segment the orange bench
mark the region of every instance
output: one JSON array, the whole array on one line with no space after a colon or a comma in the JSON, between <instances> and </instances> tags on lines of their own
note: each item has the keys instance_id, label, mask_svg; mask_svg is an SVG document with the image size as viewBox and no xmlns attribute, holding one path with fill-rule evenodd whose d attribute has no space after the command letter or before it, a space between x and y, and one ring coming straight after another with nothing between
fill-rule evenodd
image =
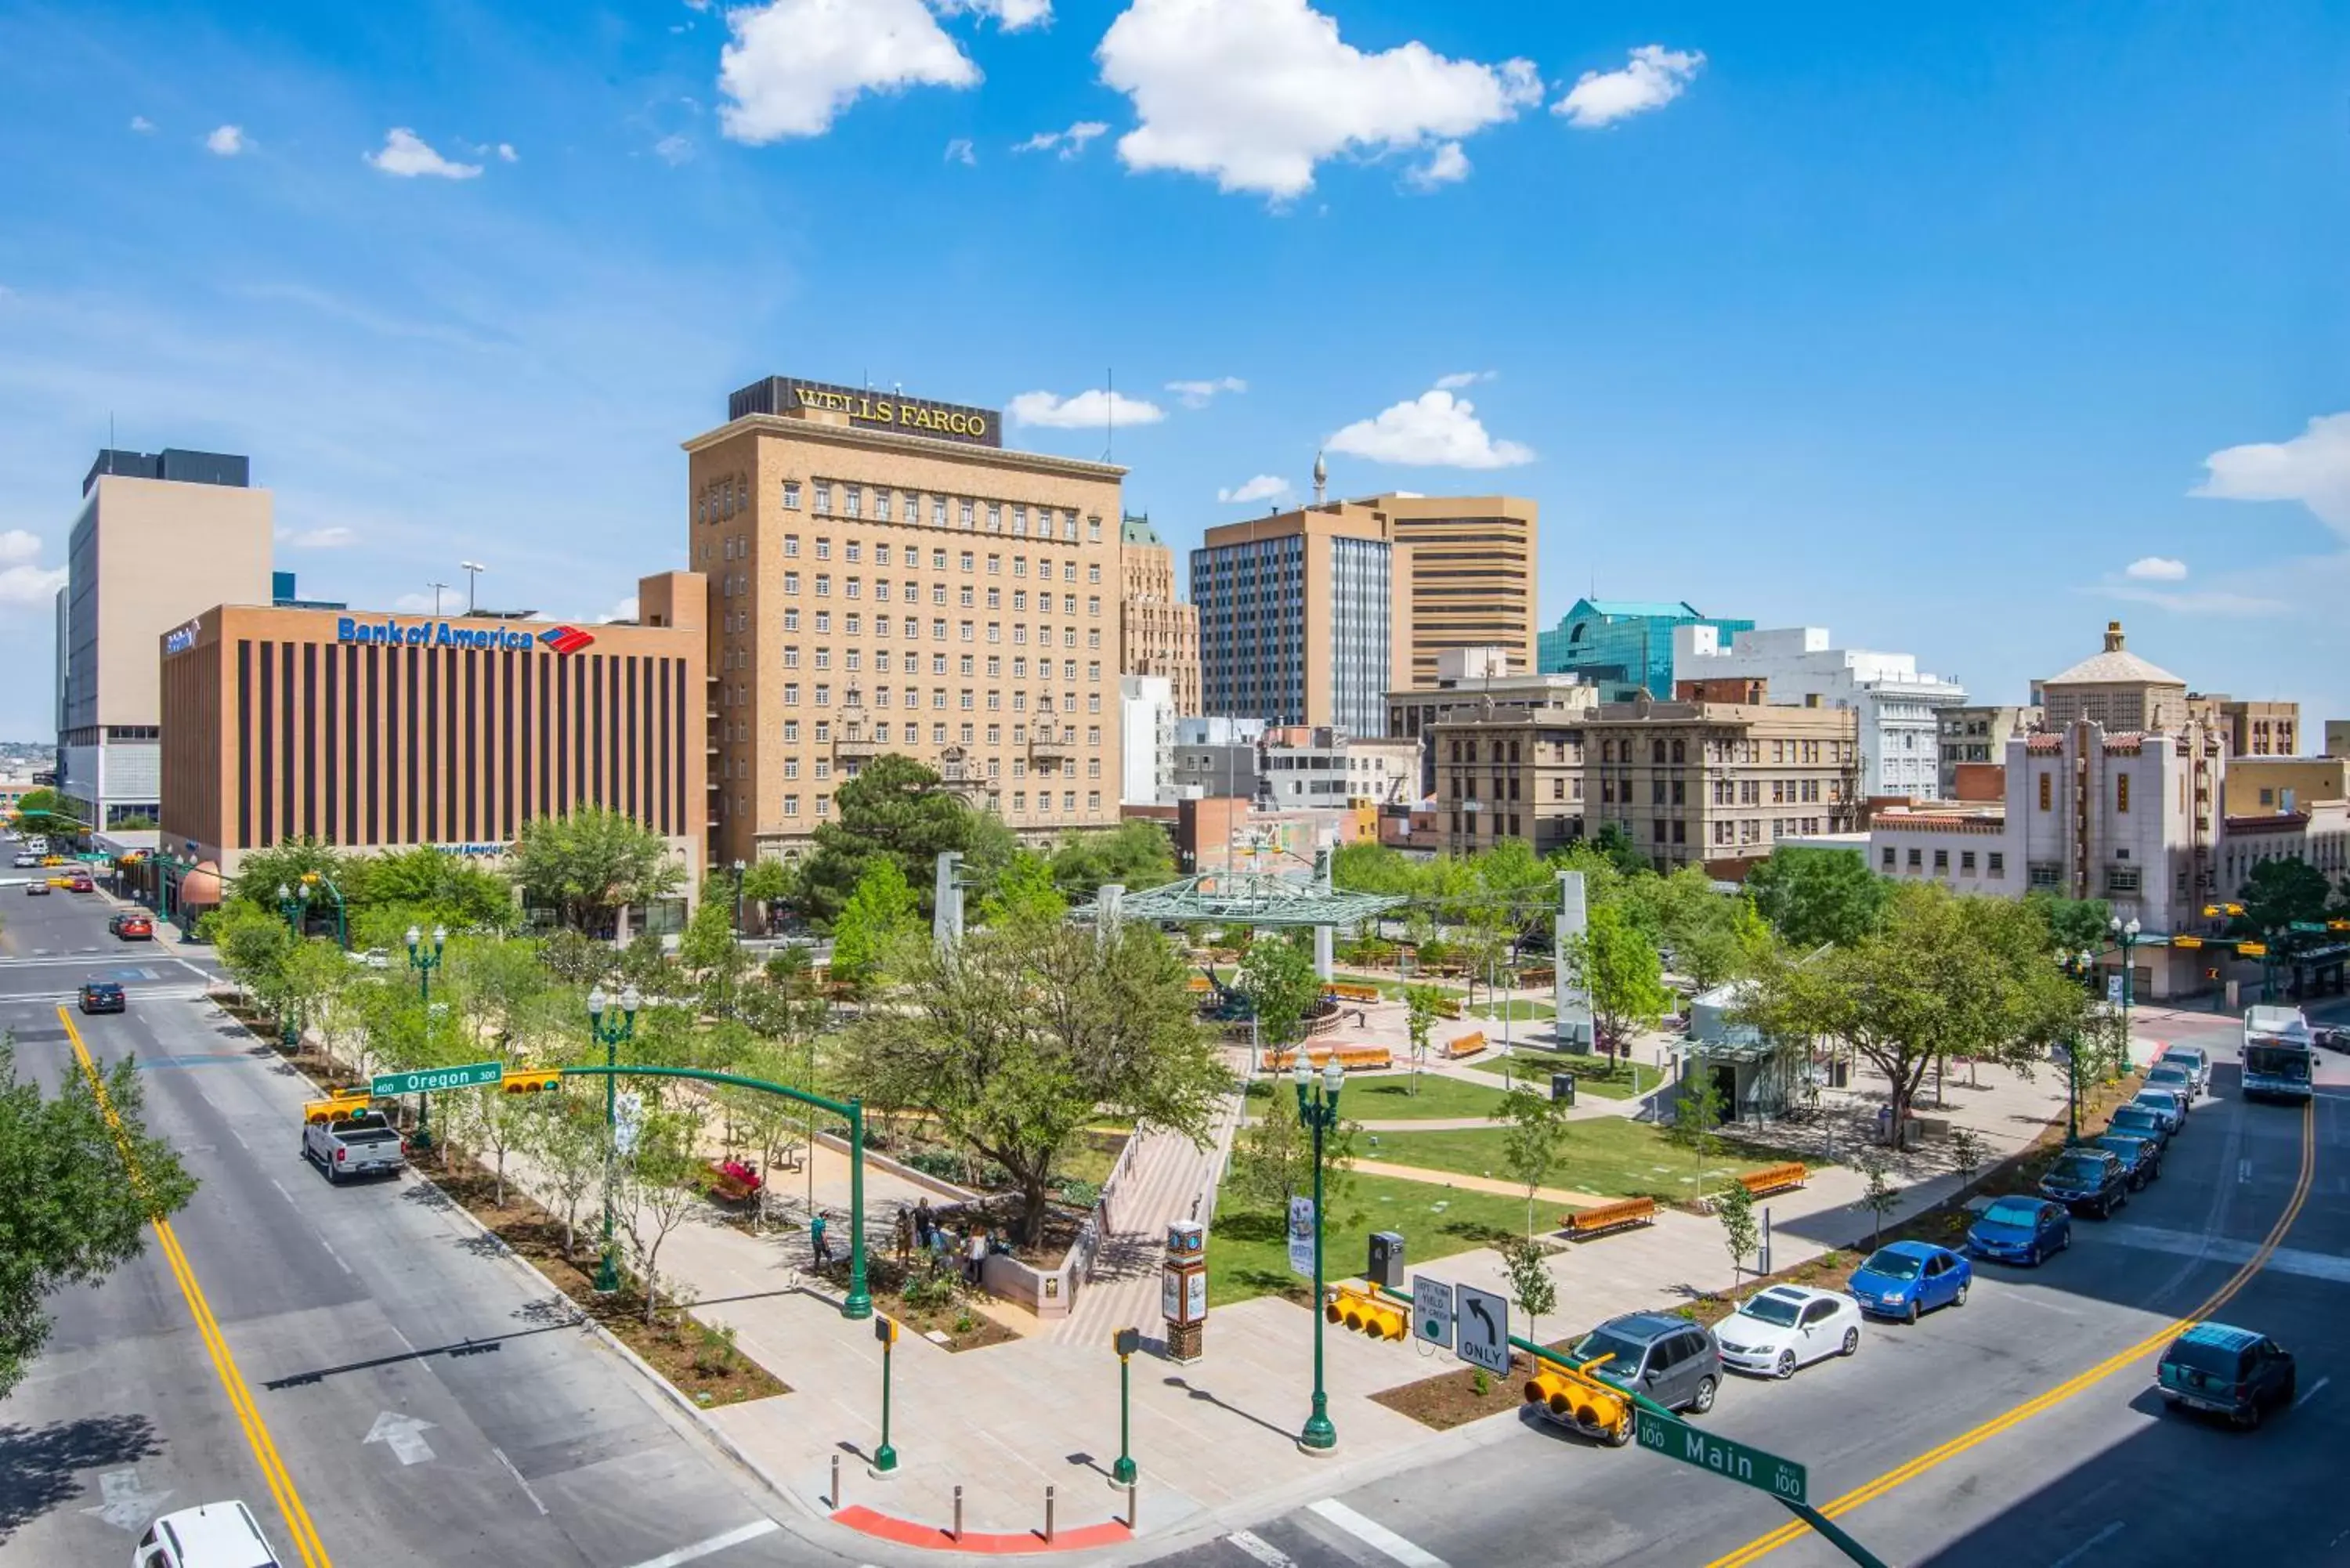
<instances>
[{"instance_id":1,"label":"orange bench","mask_svg":"<svg viewBox=\"0 0 2350 1568\"><path fill-rule=\"evenodd\" d=\"M1482 1031L1475 1031L1447 1041L1440 1048L1441 1054L1450 1059L1460 1059L1480 1054L1488 1049L1488 1042Z\"/></svg>"},{"instance_id":2,"label":"orange bench","mask_svg":"<svg viewBox=\"0 0 2350 1568\"><path fill-rule=\"evenodd\" d=\"M1562 1228L1577 1239L1582 1239L1654 1221L1659 1207L1655 1199L1643 1197L1625 1199L1570 1212L1562 1216Z\"/></svg>"},{"instance_id":3,"label":"orange bench","mask_svg":"<svg viewBox=\"0 0 2350 1568\"><path fill-rule=\"evenodd\" d=\"M1212 982L1205 975L1194 974L1187 978L1187 989L1192 995L1205 995L1212 990Z\"/></svg>"},{"instance_id":4,"label":"orange bench","mask_svg":"<svg viewBox=\"0 0 2350 1568\"><path fill-rule=\"evenodd\" d=\"M1737 1177L1738 1183L1754 1196L1760 1197L1803 1187L1808 1179L1808 1169L1803 1162L1786 1162L1771 1166Z\"/></svg>"},{"instance_id":5,"label":"orange bench","mask_svg":"<svg viewBox=\"0 0 2350 1568\"><path fill-rule=\"evenodd\" d=\"M1393 1052L1384 1044L1310 1045L1305 1052L1306 1060L1316 1068L1326 1065L1335 1054L1342 1068L1350 1071L1390 1068L1393 1064ZM1265 1052L1264 1064L1266 1070L1275 1072L1289 1071L1295 1063L1297 1053L1293 1048Z\"/></svg>"},{"instance_id":6,"label":"orange bench","mask_svg":"<svg viewBox=\"0 0 2350 1568\"><path fill-rule=\"evenodd\" d=\"M1353 982L1332 982L1326 987L1326 995L1342 1001L1373 1003L1381 1001L1381 993L1376 986Z\"/></svg>"}]
</instances>

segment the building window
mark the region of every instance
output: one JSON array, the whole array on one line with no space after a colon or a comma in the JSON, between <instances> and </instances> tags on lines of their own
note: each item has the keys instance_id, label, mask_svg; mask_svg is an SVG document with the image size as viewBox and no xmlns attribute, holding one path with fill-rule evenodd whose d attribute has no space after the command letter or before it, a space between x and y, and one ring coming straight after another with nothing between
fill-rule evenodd
<instances>
[{"instance_id":1,"label":"building window","mask_svg":"<svg viewBox=\"0 0 2350 1568\"><path fill-rule=\"evenodd\" d=\"M2045 813L2053 808L2053 774L2043 769L2038 775L2038 807Z\"/></svg>"},{"instance_id":2,"label":"building window","mask_svg":"<svg viewBox=\"0 0 2350 1568\"><path fill-rule=\"evenodd\" d=\"M1897 859L1897 852L1894 846L1889 845L1883 847L1881 853L1881 865L1884 871L1890 872L1896 870Z\"/></svg>"},{"instance_id":3,"label":"building window","mask_svg":"<svg viewBox=\"0 0 2350 1568\"><path fill-rule=\"evenodd\" d=\"M816 481L814 485L813 509L817 514L826 515L832 512L833 507L831 484L825 481Z\"/></svg>"},{"instance_id":4,"label":"building window","mask_svg":"<svg viewBox=\"0 0 2350 1568\"><path fill-rule=\"evenodd\" d=\"M1961 851L1960 870L1964 874L1971 876L1976 872L1976 851Z\"/></svg>"},{"instance_id":5,"label":"building window","mask_svg":"<svg viewBox=\"0 0 2350 1568\"><path fill-rule=\"evenodd\" d=\"M1933 869L1939 874L1947 872L1949 868L1949 850L1938 847L1934 852Z\"/></svg>"},{"instance_id":6,"label":"building window","mask_svg":"<svg viewBox=\"0 0 2350 1568\"><path fill-rule=\"evenodd\" d=\"M852 484L846 486L844 491L845 514L851 518L861 517L863 514L863 486Z\"/></svg>"},{"instance_id":7,"label":"building window","mask_svg":"<svg viewBox=\"0 0 2350 1568\"><path fill-rule=\"evenodd\" d=\"M784 797L784 814L787 816L796 817L800 812L800 796L796 794L786 794Z\"/></svg>"},{"instance_id":8,"label":"building window","mask_svg":"<svg viewBox=\"0 0 2350 1568\"><path fill-rule=\"evenodd\" d=\"M2117 777L2116 813L2126 814L2130 811L2130 777L2126 773Z\"/></svg>"},{"instance_id":9,"label":"building window","mask_svg":"<svg viewBox=\"0 0 2350 1568\"><path fill-rule=\"evenodd\" d=\"M1907 867L1915 871L1922 867L1922 850L1918 847L1910 847L1907 853Z\"/></svg>"},{"instance_id":10,"label":"building window","mask_svg":"<svg viewBox=\"0 0 2350 1568\"><path fill-rule=\"evenodd\" d=\"M1988 852L1986 856L1986 867L1988 875L1994 877L2003 877L2003 852Z\"/></svg>"},{"instance_id":11,"label":"building window","mask_svg":"<svg viewBox=\"0 0 2350 1568\"><path fill-rule=\"evenodd\" d=\"M785 509L797 510L801 505L801 485L797 480L785 480L782 486L783 505Z\"/></svg>"}]
</instances>

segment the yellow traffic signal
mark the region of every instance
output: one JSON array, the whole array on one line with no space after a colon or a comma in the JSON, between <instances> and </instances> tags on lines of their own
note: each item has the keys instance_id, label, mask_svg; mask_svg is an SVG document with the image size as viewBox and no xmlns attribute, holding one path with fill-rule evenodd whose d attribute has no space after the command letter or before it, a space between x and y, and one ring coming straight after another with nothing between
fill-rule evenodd
<instances>
[{"instance_id":1,"label":"yellow traffic signal","mask_svg":"<svg viewBox=\"0 0 2350 1568\"><path fill-rule=\"evenodd\" d=\"M2181 935L2172 938L2172 946L2184 949L2199 949L2203 944L2202 938L2192 936Z\"/></svg>"},{"instance_id":2,"label":"yellow traffic signal","mask_svg":"<svg viewBox=\"0 0 2350 1568\"><path fill-rule=\"evenodd\" d=\"M304 1122L313 1124L345 1120L369 1110L372 1096L367 1090L305 1102Z\"/></svg>"},{"instance_id":3,"label":"yellow traffic signal","mask_svg":"<svg viewBox=\"0 0 2350 1568\"><path fill-rule=\"evenodd\" d=\"M534 1094L559 1088L562 1075L559 1070L537 1070L504 1074L502 1083L504 1092L510 1095Z\"/></svg>"},{"instance_id":4,"label":"yellow traffic signal","mask_svg":"<svg viewBox=\"0 0 2350 1568\"><path fill-rule=\"evenodd\" d=\"M1407 1309L1377 1298L1368 1285L1349 1281L1330 1290L1325 1304L1326 1320L1376 1339L1400 1341L1410 1335Z\"/></svg>"},{"instance_id":5,"label":"yellow traffic signal","mask_svg":"<svg viewBox=\"0 0 2350 1568\"><path fill-rule=\"evenodd\" d=\"M2264 943L2254 941L2244 941L2237 943L2237 951L2240 957L2264 957L2269 950Z\"/></svg>"}]
</instances>

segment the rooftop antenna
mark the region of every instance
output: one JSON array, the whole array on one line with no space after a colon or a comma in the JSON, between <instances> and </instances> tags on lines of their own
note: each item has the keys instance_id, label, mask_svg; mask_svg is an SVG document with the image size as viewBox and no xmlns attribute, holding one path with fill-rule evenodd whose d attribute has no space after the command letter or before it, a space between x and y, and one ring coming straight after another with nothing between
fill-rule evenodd
<instances>
[{"instance_id":1,"label":"rooftop antenna","mask_svg":"<svg viewBox=\"0 0 2350 1568\"><path fill-rule=\"evenodd\" d=\"M1317 507L1324 505L1328 474L1324 453L1318 449L1313 471L1314 496L1314 504Z\"/></svg>"}]
</instances>

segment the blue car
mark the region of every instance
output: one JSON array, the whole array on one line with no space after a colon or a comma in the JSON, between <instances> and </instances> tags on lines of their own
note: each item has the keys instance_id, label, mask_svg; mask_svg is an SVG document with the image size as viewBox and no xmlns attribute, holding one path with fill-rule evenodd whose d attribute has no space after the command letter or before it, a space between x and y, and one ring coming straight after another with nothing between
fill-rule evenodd
<instances>
[{"instance_id":1,"label":"blue car","mask_svg":"<svg viewBox=\"0 0 2350 1568\"><path fill-rule=\"evenodd\" d=\"M1865 1314L1903 1318L1914 1324L1921 1314L1945 1305L1963 1305L1971 1282L1971 1265L1965 1257L1946 1248L1924 1242L1904 1241L1887 1244L1871 1255L1851 1277L1848 1290Z\"/></svg>"},{"instance_id":2,"label":"blue car","mask_svg":"<svg viewBox=\"0 0 2350 1568\"><path fill-rule=\"evenodd\" d=\"M1993 1199L1968 1231L1968 1244L1976 1256L1996 1261L2036 1266L2051 1255L2071 1245L2071 1214L2062 1204L2032 1196L2012 1195Z\"/></svg>"}]
</instances>

